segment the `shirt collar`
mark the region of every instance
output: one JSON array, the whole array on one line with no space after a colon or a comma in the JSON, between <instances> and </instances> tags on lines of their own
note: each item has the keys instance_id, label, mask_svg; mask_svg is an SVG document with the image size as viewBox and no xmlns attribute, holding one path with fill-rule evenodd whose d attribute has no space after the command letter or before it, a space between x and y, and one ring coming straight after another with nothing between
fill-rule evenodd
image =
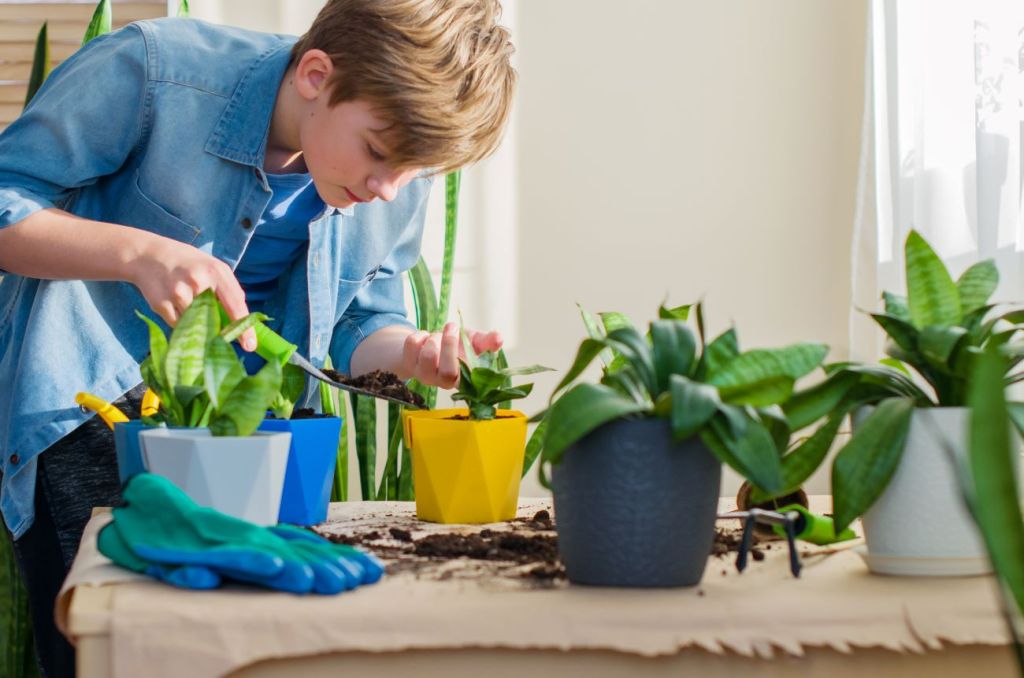
<instances>
[{"instance_id":1,"label":"shirt collar","mask_svg":"<svg viewBox=\"0 0 1024 678\"><path fill-rule=\"evenodd\" d=\"M205 146L206 151L231 161L262 168L269 129L279 87L290 60L290 51L294 38L284 40L262 53L255 61L240 81Z\"/></svg>"}]
</instances>

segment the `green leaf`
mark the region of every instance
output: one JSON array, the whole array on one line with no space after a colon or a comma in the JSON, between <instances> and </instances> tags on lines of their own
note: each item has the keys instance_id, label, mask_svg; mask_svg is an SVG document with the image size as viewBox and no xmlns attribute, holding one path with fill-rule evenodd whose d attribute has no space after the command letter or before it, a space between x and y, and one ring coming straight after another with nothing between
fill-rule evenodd
<instances>
[{"instance_id":1,"label":"green leaf","mask_svg":"<svg viewBox=\"0 0 1024 678\"><path fill-rule=\"evenodd\" d=\"M888 292L883 292L882 295L884 301L885 313L889 316L905 322L910 323L911 319L910 311L905 297Z\"/></svg>"},{"instance_id":2,"label":"green leaf","mask_svg":"<svg viewBox=\"0 0 1024 678\"><path fill-rule=\"evenodd\" d=\"M222 402L210 422L210 429L214 436L249 436L255 431L263 420L270 405L281 386L282 366L275 361L269 361L256 374L242 379Z\"/></svg>"},{"instance_id":3,"label":"green leaf","mask_svg":"<svg viewBox=\"0 0 1024 678\"><path fill-rule=\"evenodd\" d=\"M986 351L977 361L971 378L968 399L971 410L969 437L970 472L974 491L969 503L984 540L995 571L1012 594L1018 611L1024 610L1024 530L1014 457L1017 453L1011 443L1002 377L1006 370L1005 361L995 351Z\"/></svg>"},{"instance_id":4,"label":"green leaf","mask_svg":"<svg viewBox=\"0 0 1024 678\"><path fill-rule=\"evenodd\" d=\"M480 365L480 360L473 347L471 341L461 322L459 331L464 355L461 359L471 370L474 369Z\"/></svg>"},{"instance_id":5,"label":"green leaf","mask_svg":"<svg viewBox=\"0 0 1024 678\"><path fill-rule=\"evenodd\" d=\"M743 436L735 437L729 424L723 419L714 416L710 423L710 427L701 431L701 438L709 448L719 459L733 468L755 485L770 493L778 492L782 485L782 477L779 456L772 437L761 423L748 418Z\"/></svg>"},{"instance_id":6,"label":"green leaf","mask_svg":"<svg viewBox=\"0 0 1024 678\"><path fill-rule=\"evenodd\" d=\"M449 309L454 266L458 213L458 203L461 184L461 171L457 170L446 175L445 180L445 232L440 289L438 300L437 315L434 325L431 329L432 332L440 331L447 320Z\"/></svg>"},{"instance_id":7,"label":"green leaf","mask_svg":"<svg viewBox=\"0 0 1024 678\"><path fill-rule=\"evenodd\" d=\"M660 319L686 321L693 304L689 304L671 308L667 308L663 305L660 306L658 315Z\"/></svg>"},{"instance_id":8,"label":"green leaf","mask_svg":"<svg viewBox=\"0 0 1024 678\"><path fill-rule=\"evenodd\" d=\"M649 394L653 397L658 393L653 352L646 338L639 333L634 327L624 327L610 331L606 340L607 344L619 352L637 373Z\"/></svg>"},{"instance_id":9,"label":"green leaf","mask_svg":"<svg viewBox=\"0 0 1024 678\"><path fill-rule=\"evenodd\" d=\"M589 337L593 339L603 340L607 335L602 322L599 318L585 309L578 302L577 305L583 322ZM614 358L614 354L611 349L604 349L600 354L602 362L606 368L610 367Z\"/></svg>"},{"instance_id":10,"label":"green leaf","mask_svg":"<svg viewBox=\"0 0 1024 678\"><path fill-rule=\"evenodd\" d=\"M297 403L304 393L306 386L306 374L301 368L289 363L282 366L282 382L280 390L271 404L271 408L277 417L283 419L290 419Z\"/></svg>"},{"instance_id":11,"label":"green leaf","mask_svg":"<svg viewBox=\"0 0 1024 678\"><path fill-rule=\"evenodd\" d=\"M108 33L112 30L112 10L110 0L100 0L95 9L81 44L83 46L96 37L103 34Z\"/></svg>"},{"instance_id":12,"label":"green leaf","mask_svg":"<svg viewBox=\"0 0 1024 678\"><path fill-rule=\"evenodd\" d=\"M231 346L218 335L212 335L208 341L204 365L203 380L203 387L214 407L218 408L247 375L243 364Z\"/></svg>"},{"instance_id":13,"label":"green leaf","mask_svg":"<svg viewBox=\"0 0 1024 678\"><path fill-rule=\"evenodd\" d=\"M765 378L753 383L719 387L722 401L737 405L748 405L756 407L762 407L784 403L791 397L794 385L794 380L786 376L775 376Z\"/></svg>"},{"instance_id":14,"label":"green leaf","mask_svg":"<svg viewBox=\"0 0 1024 678\"><path fill-rule=\"evenodd\" d=\"M37 34L32 65L24 104L26 107L38 91L51 71L51 64L50 47L48 37L48 25L45 21Z\"/></svg>"},{"instance_id":15,"label":"green leaf","mask_svg":"<svg viewBox=\"0 0 1024 678\"><path fill-rule=\"evenodd\" d=\"M682 320L655 320L650 325L651 343L656 376L657 392L661 393L668 389L670 376L675 375L690 376L693 367L696 348L696 338L692 330Z\"/></svg>"},{"instance_id":16,"label":"green leaf","mask_svg":"<svg viewBox=\"0 0 1024 678\"><path fill-rule=\"evenodd\" d=\"M178 385L194 385L203 372L204 354L209 338L219 332L219 316L216 298L211 290L206 290L195 297L178 321L171 335L165 365L166 375L169 387L173 388Z\"/></svg>"},{"instance_id":17,"label":"green leaf","mask_svg":"<svg viewBox=\"0 0 1024 678\"><path fill-rule=\"evenodd\" d=\"M792 432L782 409L779 405L771 405L757 408L757 417L771 435L776 448L780 456L786 452Z\"/></svg>"},{"instance_id":18,"label":"green leaf","mask_svg":"<svg viewBox=\"0 0 1024 678\"><path fill-rule=\"evenodd\" d=\"M599 312L599 316L604 327L606 335L616 330L626 328L636 328L625 314L618 312Z\"/></svg>"},{"instance_id":19,"label":"green leaf","mask_svg":"<svg viewBox=\"0 0 1024 678\"><path fill-rule=\"evenodd\" d=\"M704 375L706 379L710 380L716 372L739 355L739 350L737 336L734 328L730 328L710 342L706 347L703 354L704 362Z\"/></svg>"},{"instance_id":20,"label":"green leaf","mask_svg":"<svg viewBox=\"0 0 1024 678\"><path fill-rule=\"evenodd\" d=\"M536 364L525 367L513 368L508 368L508 367L500 369L500 373L507 377L518 376L524 376L544 372L554 371L554 369L546 366Z\"/></svg>"},{"instance_id":21,"label":"green leaf","mask_svg":"<svg viewBox=\"0 0 1024 678\"><path fill-rule=\"evenodd\" d=\"M693 381L679 374L673 374L670 378L671 408L670 420L674 437L679 441L693 435L703 428L716 412L720 403L718 391L712 386Z\"/></svg>"},{"instance_id":22,"label":"green leaf","mask_svg":"<svg viewBox=\"0 0 1024 678\"><path fill-rule=\"evenodd\" d=\"M190 17L190 11L189 0L180 0L176 16L182 18L186 18Z\"/></svg>"},{"instance_id":23,"label":"green leaf","mask_svg":"<svg viewBox=\"0 0 1024 678\"><path fill-rule=\"evenodd\" d=\"M543 460L547 463L556 464L560 462L566 449L587 434L604 424L617 419L646 411L646 407L628 399L607 386L586 383L576 385L567 391L552 404L547 417L548 424L543 447Z\"/></svg>"},{"instance_id":24,"label":"green leaf","mask_svg":"<svg viewBox=\"0 0 1024 678\"><path fill-rule=\"evenodd\" d=\"M910 231L905 244L905 260L908 294L908 304L913 324L920 329L931 325L950 326L958 323L962 316L959 291L944 264L927 242L915 231Z\"/></svg>"},{"instance_id":25,"label":"green leaf","mask_svg":"<svg viewBox=\"0 0 1024 678\"><path fill-rule=\"evenodd\" d=\"M782 406L792 430L797 431L811 424L830 413L843 399L847 394L860 380L860 376L854 373L846 371L842 371L833 374L824 381L805 390L797 392Z\"/></svg>"},{"instance_id":26,"label":"green leaf","mask_svg":"<svg viewBox=\"0 0 1024 678\"><path fill-rule=\"evenodd\" d=\"M919 338L919 344L921 352L933 365L948 372L952 372L954 352L957 346L968 333L965 328L958 326L943 327L939 326L929 326L922 329Z\"/></svg>"},{"instance_id":27,"label":"green leaf","mask_svg":"<svg viewBox=\"0 0 1024 678\"><path fill-rule=\"evenodd\" d=\"M532 433L526 445L522 473L523 478L541 453L547 428L547 417L541 420Z\"/></svg>"},{"instance_id":28,"label":"green leaf","mask_svg":"<svg viewBox=\"0 0 1024 678\"><path fill-rule=\"evenodd\" d=\"M803 343L779 349L757 349L746 352L734 358L710 375L708 382L723 389L730 387L750 387L780 378L787 378L791 390L793 381L808 374L820 365L828 351L828 347L823 344ZM779 389L785 388L785 384L778 383L772 388Z\"/></svg>"},{"instance_id":29,"label":"green leaf","mask_svg":"<svg viewBox=\"0 0 1024 678\"><path fill-rule=\"evenodd\" d=\"M238 338L245 331L259 323L265 323L273 319L268 316L259 312L251 313L240 319L229 323L220 330L220 337L230 344Z\"/></svg>"},{"instance_id":30,"label":"green leaf","mask_svg":"<svg viewBox=\"0 0 1024 678\"><path fill-rule=\"evenodd\" d=\"M984 307L998 286L999 278L998 270L992 260L986 260L977 263L968 268L960 277L956 283L959 295L962 312L966 314L977 309Z\"/></svg>"},{"instance_id":31,"label":"green leaf","mask_svg":"<svg viewBox=\"0 0 1024 678\"><path fill-rule=\"evenodd\" d=\"M607 345L606 340L600 339L585 339L580 345L578 349L572 365L562 380L561 380L552 393L551 401L558 395L560 391L571 383L580 375L593 360Z\"/></svg>"},{"instance_id":32,"label":"green leaf","mask_svg":"<svg viewBox=\"0 0 1024 678\"><path fill-rule=\"evenodd\" d=\"M431 274L425 261L421 255L414 267L408 271L409 280L411 288L417 328L424 331L432 331L438 320L438 312L436 292Z\"/></svg>"},{"instance_id":33,"label":"green leaf","mask_svg":"<svg viewBox=\"0 0 1024 678\"><path fill-rule=\"evenodd\" d=\"M1024 436L1024 402L1007 402L1007 408L1010 419L1014 426L1021 435Z\"/></svg>"},{"instance_id":34,"label":"green leaf","mask_svg":"<svg viewBox=\"0 0 1024 678\"><path fill-rule=\"evenodd\" d=\"M852 437L837 455L832 467L832 483L834 506L835 532L839 533L871 506L883 492L900 462L914 409L914 401L908 398L893 398L882 401L854 433Z\"/></svg>"},{"instance_id":35,"label":"green leaf","mask_svg":"<svg viewBox=\"0 0 1024 678\"><path fill-rule=\"evenodd\" d=\"M164 389L169 388L164 370L168 346L166 335L158 324L137 310L136 315L148 325L152 374L156 379L157 384L146 382L150 387L157 385Z\"/></svg>"},{"instance_id":36,"label":"green leaf","mask_svg":"<svg viewBox=\"0 0 1024 678\"><path fill-rule=\"evenodd\" d=\"M898 346L913 356L917 356L918 346L918 330L911 323L887 314L869 314L875 321Z\"/></svg>"},{"instance_id":37,"label":"green leaf","mask_svg":"<svg viewBox=\"0 0 1024 678\"><path fill-rule=\"evenodd\" d=\"M847 413L846 407L835 413L815 432L782 458L781 462L783 482L781 491L771 496L754 497L754 501L758 503L795 492L817 469L825 459Z\"/></svg>"}]
</instances>

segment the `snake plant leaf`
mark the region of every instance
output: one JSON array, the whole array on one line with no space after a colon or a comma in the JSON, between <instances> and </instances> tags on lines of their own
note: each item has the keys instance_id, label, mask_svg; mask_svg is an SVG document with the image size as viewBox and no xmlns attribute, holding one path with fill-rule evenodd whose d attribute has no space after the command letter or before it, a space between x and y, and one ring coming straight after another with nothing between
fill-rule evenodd
<instances>
[{"instance_id":1,"label":"snake plant leaf","mask_svg":"<svg viewBox=\"0 0 1024 678\"><path fill-rule=\"evenodd\" d=\"M627 365L619 371L606 373L601 379L601 383L610 387L639 404L646 406L651 405L651 399L640 377L632 366Z\"/></svg>"},{"instance_id":2,"label":"snake plant leaf","mask_svg":"<svg viewBox=\"0 0 1024 678\"><path fill-rule=\"evenodd\" d=\"M243 364L229 343L219 336L215 335L208 340L205 359L203 377L203 386L214 407L219 408L226 398L247 375Z\"/></svg>"},{"instance_id":3,"label":"snake plant leaf","mask_svg":"<svg viewBox=\"0 0 1024 678\"><path fill-rule=\"evenodd\" d=\"M190 9L189 0L180 0L177 11L176 16L182 18L186 18L190 17Z\"/></svg>"},{"instance_id":4,"label":"snake plant leaf","mask_svg":"<svg viewBox=\"0 0 1024 678\"><path fill-rule=\"evenodd\" d=\"M516 368L505 367L500 368L499 372L506 377L519 376L523 376L545 372L554 371L552 368L537 364L528 366Z\"/></svg>"},{"instance_id":5,"label":"snake plant leaf","mask_svg":"<svg viewBox=\"0 0 1024 678\"><path fill-rule=\"evenodd\" d=\"M24 103L26 107L40 88L51 70L50 44L48 38L48 23L44 22L37 35L34 50L33 60Z\"/></svg>"},{"instance_id":6,"label":"snake plant leaf","mask_svg":"<svg viewBox=\"0 0 1024 678\"><path fill-rule=\"evenodd\" d=\"M601 426L616 419L643 412L649 408L625 397L610 387L601 384L581 383L572 387L557 399L550 407L547 419L547 429L544 439L542 458L545 463L556 464L560 462L567 448L587 434Z\"/></svg>"},{"instance_id":7,"label":"snake plant leaf","mask_svg":"<svg viewBox=\"0 0 1024 678\"><path fill-rule=\"evenodd\" d=\"M507 377L502 373L492 369L483 367L477 367L469 371L469 379L474 391L477 396L483 396L497 389L506 383ZM460 377L460 383L463 381Z\"/></svg>"},{"instance_id":8,"label":"snake plant leaf","mask_svg":"<svg viewBox=\"0 0 1024 678\"><path fill-rule=\"evenodd\" d=\"M251 313L236 321L230 322L221 329L220 333L220 337L230 344L238 338L244 332L259 323L265 323L273 319L261 312Z\"/></svg>"},{"instance_id":9,"label":"snake plant leaf","mask_svg":"<svg viewBox=\"0 0 1024 678\"><path fill-rule=\"evenodd\" d=\"M292 364L285 364L282 368L282 380L281 387L270 406L276 417L283 419L291 418L294 408L305 391L306 385L306 374L302 369Z\"/></svg>"},{"instance_id":10,"label":"snake plant leaf","mask_svg":"<svg viewBox=\"0 0 1024 678\"><path fill-rule=\"evenodd\" d=\"M425 261L421 255L416 264L408 272L411 288L417 328L424 331L431 331L435 325L438 315L436 291L431 274Z\"/></svg>"},{"instance_id":11,"label":"snake plant leaf","mask_svg":"<svg viewBox=\"0 0 1024 678\"><path fill-rule=\"evenodd\" d=\"M930 363L944 372L952 373L952 361L956 348L969 333L965 328L956 325L947 327L939 326L929 326L922 329L919 338L919 345L921 352Z\"/></svg>"},{"instance_id":12,"label":"snake plant leaf","mask_svg":"<svg viewBox=\"0 0 1024 678\"><path fill-rule=\"evenodd\" d=\"M1007 404L1007 410L1011 421L1021 436L1024 437L1024 402L1010 401Z\"/></svg>"},{"instance_id":13,"label":"snake plant leaf","mask_svg":"<svg viewBox=\"0 0 1024 678\"><path fill-rule=\"evenodd\" d=\"M794 387L794 379L783 375L762 378L758 381L730 386L722 386L718 387L722 401L731 404L758 407L763 407L783 403L791 397Z\"/></svg>"},{"instance_id":14,"label":"snake plant leaf","mask_svg":"<svg viewBox=\"0 0 1024 678\"><path fill-rule=\"evenodd\" d=\"M710 420L710 426L701 430L701 438L716 457L733 468L751 481L755 485L770 493L776 493L782 489L782 476L779 456L771 435L759 422L747 420L743 436L733 436L730 424L717 416Z\"/></svg>"},{"instance_id":15,"label":"snake plant leaf","mask_svg":"<svg viewBox=\"0 0 1024 678\"><path fill-rule=\"evenodd\" d=\"M688 320L689 314L693 304L688 304L667 309L663 304L659 308L658 315L659 319L668 320L677 320L684 321Z\"/></svg>"},{"instance_id":16,"label":"snake plant leaf","mask_svg":"<svg viewBox=\"0 0 1024 678\"><path fill-rule=\"evenodd\" d=\"M112 30L112 10L110 0L100 0L95 9L81 44L83 46L100 35L108 33Z\"/></svg>"},{"instance_id":17,"label":"snake plant leaf","mask_svg":"<svg viewBox=\"0 0 1024 678\"><path fill-rule=\"evenodd\" d=\"M921 404L934 403L908 375L904 372L885 365L865 365L853 363L839 363L832 365L826 366L826 371L829 375L847 372L863 376L861 383L878 387L883 392L887 392L892 395L912 398Z\"/></svg>"},{"instance_id":18,"label":"snake plant leaf","mask_svg":"<svg viewBox=\"0 0 1024 678\"><path fill-rule=\"evenodd\" d=\"M205 350L210 337L219 333L220 327L218 304L212 290L206 290L195 297L193 301L181 315L170 337L165 365L167 383L172 389L179 385L193 386L202 374Z\"/></svg>"},{"instance_id":19,"label":"snake plant leaf","mask_svg":"<svg viewBox=\"0 0 1024 678\"><path fill-rule=\"evenodd\" d=\"M968 400L971 410L969 434L969 464L974 493L969 503L984 540L995 571L1013 596L1018 611L1024 610L1024 524L1016 480L1017 474L1013 458L1015 454L1011 441L1002 377L1006 370L1005 361L994 351L986 351L977 361L970 382Z\"/></svg>"},{"instance_id":20,"label":"snake plant leaf","mask_svg":"<svg viewBox=\"0 0 1024 678\"><path fill-rule=\"evenodd\" d=\"M577 353L569 370L553 391L551 401L567 386L575 380L590 364L607 346L606 340L589 338L584 340L578 348Z\"/></svg>"},{"instance_id":21,"label":"snake plant leaf","mask_svg":"<svg viewBox=\"0 0 1024 678\"><path fill-rule=\"evenodd\" d=\"M705 325L702 302L698 302L695 306L695 311L696 321L701 348L701 352L703 355L706 345L706 336Z\"/></svg>"},{"instance_id":22,"label":"snake plant leaf","mask_svg":"<svg viewBox=\"0 0 1024 678\"><path fill-rule=\"evenodd\" d=\"M760 503L792 493L802 486L813 473L824 461L847 413L845 408L833 413L825 423L790 452L781 458L782 488L776 494L768 495L755 486L750 499L755 503Z\"/></svg>"},{"instance_id":23,"label":"snake plant leaf","mask_svg":"<svg viewBox=\"0 0 1024 678\"><path fill-rule=\"evenodd\" d=\"M829 413L844 399L849 392L860 380L860 375L847 371L839 371L827 377L824 381L794 395L790 400L783 404L783 408L791 429L795 431L805 428Z\"/></svg>"},{"instance_id":24,"label":"snake plant leaf","mask_svg":"<svg viewBox=\"0 0 1024 678\"><path fill-rule=\"evenodd\" d=\"M852 437L837 455L832 467L832 485L834 505L834 520L837 533L849 526L852 521L868 510L886 488L901 459L914 408L914 401L909 398L891 398L881 402L854 433Z\"/></svg>"},{"instance_id":25,"label":"snake plant leaf","mask_svg":"<svg viewBox=\"0 0 1024 678\"><path fill-rule=\"evenodd\" d=\"M488 394L487 401L494 404L509 400L525 398L532 392L534 384L529 383L513 387L498 389Z\"/></svg>"},{"instance_id":26,"label":"snake plant leaf","mask_svg":"<svg viewBox=\"0 0 1024 678\"><path fill-rule=\"evenodd\" d=\"M740 354L710 374L708 382L720 388L750 386L776 378L785 377L791 382L803 377L821 365L828 351L828 347L824 344L812 343L801 343L778 349L756 349Z\"/></svg>"},{"instance_id":27,"label":"snake plant leaf","mask_svg":"<svg viewBox=\"0 0 1024 678\"><path fill-rule=\"evenodd\" d=\"M589 337L593 339L604 339L607 333L601 320L595 315L586 310L583 306L577 303L577 307L581 315L582 320ZM609 349L605 349L599 353L602 362L606 368L610 367L614 357L614 353Z\"/></svg>"},{"instance_id":28,"label":"snake plant leaf","mask_svg":"<svg viewBox=\"0 0 1024 678\"><path fill-rule=\"evenodd\" d=\"M723 420L728 424L731 434L734 438L739 438L745 435L747 426L748 418L743 408L732 404L723 403L718 407L718 412Z\"/></svg>"},{"instance_id":29,"label":"snake plant leaf","mask_svg":"<svg viewBox=\"0 0 1024 678\"><path fill-rule=\"evenodd\" d=\"M669 389L669 380L672 375L690 376L692 370L695 366L696 337L693 332L681 319L661 319L650 322L650 334L656 378L657 393L661 393Z\"/></svg>"},{"instance_id":30,"label":"snake plant leaf","mask_svg":"<svg viewBox=\"0 0 1024 678\"><path fill-rule=\"evenodd\" d=\"M714 415L721 403L717 389L710 385L696 382L680 374L671 374L670 379L671 409L670 420L673 435L676 440L682 440L693 435L702 428Z\"/></svg>"},{"instance_id":31,"label":"snake plant leaf","mask_svg":"<svg viewBox=\"0 0 1024 678\"><path fill-rule=\"evenodd\" d=\"M998 286L999 280L998 271L993 261L989 259L976 263L968 268L960 277L956 283L959 295L962 312L965 315L977 309L984 307Z\"/></svg>"},{"instance_id":32,"label":"snake plant leaf","mask_svg":"<svg viewBox=\"0 0 1024 678\"><path fill-rule=\"evenodd\" d=\"M778 404L756 408L756 413L757 417L772 437L780 456L785 453L788 447L792 432L782 409Z\"/></svg>"},{"instance_id":33,"label":"snake plant leaf","mask_svg":"<svg viewBox=\"0 0 1024 678\"><path fill-rule=\"evenodd\" d=\"M734 328L730 328L711 341L706 347L703 354L704 367L703 374L698 373L698 377L703 377L709 380L726 364L730 362L740 354L737 336Z\"/></svg>"},{"instance_id":34,"label":"snake plant leaf","mask_svg":"<svg viewBox=\"0 0 1024 678\"><path fill-rule=\"evenodd\" d=\"M885 314L908 323L912 322L909 308L906 297L886 291L882 293L884 303Z\"/></svg>"},{"instance_id":35,"label":"snake plant leaf","mask_svg":"<svg viewBox=\"0 0 1024 678\"><path fill-rule=\"evenodd\" d=\"M548 422L545 416L533 430L528 441L525 448L523 468L521 478L525 476L540 454L544 444L544 438L546 433Z\"/></svg>"},{"instance_id":36,"label":"snake plant leaf","mask_svg":"<svg viewBox=\"0 0 1024 678\"><path fill-rule=\"evenodd\" d=\"M962 314L959 290L942 261L931 247L917 231L910 231L905 244L905 260L908 294L908 305L912 322L919 330L931 325L948 326L961 322Z\"/></svg>"},{"instance_id":37,"label":"snake plant leaf","mask_svg":"<svg viewBox=\"0 0 1024 678\"><path fill-rule=\"evenodd\" d=\"M632 327L622 327L611 331L606 339L607 345L613 347L638 374L648 393L653 397L659 392L657 382L653 351L648 341L639 331Z\"/></svg>"},{"instance_id":38,"label":"snake plant leaf","mask_svg":"<svg viewBox=\"0 0 1024 678\"><path fill-rule=\"evenodd\" d=\"M892 315L874 313L870 315L875 321L898 346L913 356L918 354L918 338L919 330L909 322Z\"/></svg>"},{"instance_id":39,"label":"snake plant leaf","mask_svg":"<svg viewBox=\"0 0 1024 678\"><path fill-rule=\"evenodd\" d=\"M624 314L620 312L600 312L598 315L604 327L606 335L618 329L627 328L635 328L634 323Z\"/></svg>"},{"instance_id":40,"label":"snake plant leaf","mask_svg":"<svg viewBox=\"0 0 1024 678\"><path fill-rule=\"evenodd\" d=\"M460 322L460 338L464 355L459 358L472 370L480 366L480 359L474 349L468 334L465 330L462 322Z\"/></svg>"},{"instance_id":41,"label":"snake plant leaf","mask_svg":"<svg viewBox=\"0 0 1024 678\"><path fill-rule=\"evenodd\" d=\"M459 201L459 196L461 185L461 171L457 170L446 175L445 180L445 228L444 249L442 261L441 279L436 319L431 331L439 331L447 320L450 301L453 276Z\"/></svg>"},{"instance_id":42,"label":"snake plant leaf","mask_svg":"<svg viewBox=\"0 0 1024 678\"><path fill-rule=\"evenodd\" d=\"M217 408L209 424L213 436L249 436L256 430L265 417L267 409L281 387L282 375L282 366L276 361L269 361L254 375L243 378L223 401L221 407Z\"/></svg>"},{"instance_id":43,"label":"snake plant leaf","mask_svg":"<svg viewBox=\"0 0 1024 678\"><path fill-rule=\"evenodd\" d=\"M157 383L165 389L169 388L164 368L168 347L168 341L161 327L147 316L136 310L136 315L146 323L148 328L152 373Z\"/></svg>"}]
</instances>

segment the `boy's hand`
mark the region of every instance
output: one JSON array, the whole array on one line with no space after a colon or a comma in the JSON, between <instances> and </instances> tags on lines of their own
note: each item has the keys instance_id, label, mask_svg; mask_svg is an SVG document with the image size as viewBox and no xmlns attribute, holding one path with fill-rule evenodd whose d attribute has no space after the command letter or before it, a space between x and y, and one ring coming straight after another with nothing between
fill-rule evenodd
<instances>
[{"instance_id":1,"label":"boy's hand","mask_svg":"<svg viewBox=\"0 0 1024 678\"><path fill-rule=\"evenodd\" d=\"M446 324L442 332L433 334L423 331L415 332L406 337L403 348L402 371L427 386L436 386L446 389L454 388L458 383L460 374L459 357L465 357L457 323L451 322ZM466 329L473 350L477 353L499 350L504 343L498 332L480 332Z\"/></svg>"},{"instance_id":2,"label":"boy's hand","mask_svg":"<svg viewBox=\"0 0 1024 678\"><path fill-rule=\"evenodd\" d=\"M208 289L213 289L232 321L249 315L245 295L232 270L226 263L187 244L155 235L136 259L130 280L140 291L152 309L173 328L184 311L198 294ZM254 351L257 344L254 330L250 329L239 338L243 350Z\"/></svg>"}]
</instances>

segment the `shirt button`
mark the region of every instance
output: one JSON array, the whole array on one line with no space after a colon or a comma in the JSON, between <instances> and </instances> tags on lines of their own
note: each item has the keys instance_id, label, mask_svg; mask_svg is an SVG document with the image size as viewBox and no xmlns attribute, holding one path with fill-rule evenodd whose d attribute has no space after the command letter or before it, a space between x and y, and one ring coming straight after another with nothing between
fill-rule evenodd
<instances>
[{"instance_id":1,"label":"shirt button","mask_svg":"<svg viewBox=\"0 0 1024 678\"><path fill-rule=\"evenodd\" d=\"M241 224L243 228L248 229L252 228L252 221L250 218L246 217L241 220Z\"/></svg>"},{"instance_id":2,"label":"shirt button","mask_svg":"<svg viewBox=\"0 0 1024 678\"><path fill-rule=\"evenodd\" d=\"M10 463L16 465L20 463L20 458L18 454L12 454L10 457Z\"/></svg>"}]
</instances>

